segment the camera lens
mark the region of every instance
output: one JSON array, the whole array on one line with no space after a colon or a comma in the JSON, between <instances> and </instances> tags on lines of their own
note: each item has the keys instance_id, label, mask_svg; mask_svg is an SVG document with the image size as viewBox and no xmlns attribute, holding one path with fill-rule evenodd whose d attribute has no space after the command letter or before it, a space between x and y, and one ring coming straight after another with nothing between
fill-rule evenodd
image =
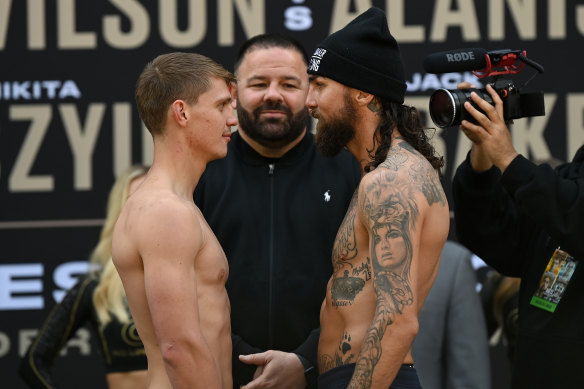
<instances>
[{"instance_id":1,"label":"camera lens","mask_svg":"<svg viewBox=\"0 0 584 389\"><path fill-rule=\"evenodd\" d=\"M441 88L435 91L430 98L429 109L432 120L439 127L445 127L452 126L456 116L457 110L457 105L455 101L455 98L449 90Z\"/></svg>"},{"instance_id":2,"label":"camera lens","mask_svg":"<svg viewBox=\"0 0 584 389\"><path fill-rule=\"evenodd\" d=\"M470 99L471 92L475 92L486 101L493 105L493 101L488 93L485 89L473 89L449 90L441 88L435 91L430 98L429 109L432 120L437 126L442 128L446 127L457 126L465 119L476 124L476 120L468 113L464 107L464 102ZM481 112L480 108L471 102L474 107Z\"/></svg>"}]
</instances>

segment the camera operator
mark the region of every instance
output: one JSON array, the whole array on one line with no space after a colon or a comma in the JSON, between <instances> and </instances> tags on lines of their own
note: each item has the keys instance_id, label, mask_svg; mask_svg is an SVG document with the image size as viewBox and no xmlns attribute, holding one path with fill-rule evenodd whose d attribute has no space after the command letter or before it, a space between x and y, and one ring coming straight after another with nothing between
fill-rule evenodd
<instances>
[{"instance_id":1,"label":"camera operator","mask_svg":"<svg viewBox=\"0 0 584 389\"><path fill-rule=\"evenodd\" d=\"M466 159L457 169L452 186L457 234L459 241L504 275L521 277L519 305L519 325L515 363L512 373L512 388L569 388L582 387L584 380L582 357L584 349L584 210L584 146L580 147L573 160L554 169L547 164L537 165L518 153L513 146L510 133L504 120L502 100L491 86L486 86L494 104L485 101L473 92L470 98L480 111L467 101L463 105L477 122L462 121L460 126L465 135L472 141L472 148ZM541 281L550 275L557 286L538 293ZM458 89L475 87L468 83L460 83Z\"/></svg>"}]
</instances>

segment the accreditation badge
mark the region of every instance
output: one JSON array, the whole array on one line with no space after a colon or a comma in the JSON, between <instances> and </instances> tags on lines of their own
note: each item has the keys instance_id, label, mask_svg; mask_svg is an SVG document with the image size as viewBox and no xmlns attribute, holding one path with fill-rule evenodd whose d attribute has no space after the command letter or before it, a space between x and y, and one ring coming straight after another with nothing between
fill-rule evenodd
<instances>
[{"instance_id":1,"label":"accreditation badge","mask_svg":"<svg viewBox=\"0 0 584 389\"><path fill-rule=\"evenodd\" d=\"M558 247L553 254L541 278L539 286L531 300L530 304L539 308L546 310L550 312L554 312L564 293L576 267L577 261L568 253L562 250Z\"/></svg>"}]
</instances>

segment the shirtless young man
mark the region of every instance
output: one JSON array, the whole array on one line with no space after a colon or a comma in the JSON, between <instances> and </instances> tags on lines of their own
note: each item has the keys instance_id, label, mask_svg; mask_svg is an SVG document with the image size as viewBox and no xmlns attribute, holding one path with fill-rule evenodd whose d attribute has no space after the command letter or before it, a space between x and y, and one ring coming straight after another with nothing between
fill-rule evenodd
<instances>
[{"instance_id":1,"label":"shirtless young man","mask_svg":"<svg viewBox=\"0 0 584 389\"><path fill-rule=\"evenodd\" d=\"M137 82L136 99L140 116L154 138L154 161L143 182L129 198L121 213L114 230L112 249L113 260L123 282L129 305L148 358L149 389L183 388L232 388L230 307L225 285L228 275L228 266L224 252L193 200L193 191L208 162L225 157L230 136L230 127L237 124L232 105L231 86L235 80L232 74L207 57L192 53L171 53L157 57L145 67Z\"/></svg>"},{"instance_id":2,"label":"shirtless young man","mask_svg":"<svg viewBox=\"0 0 584 389\"><path fill-rule=\"evenodd\" d=\"M333 155L345 146L360 161L363 176L337 235L332 254L333 272L321 310L321 333L318 352L319 366L319 388L343 387L356 388L413 388L420 387L410 348L418 329L418 314L437 274L440 254L449 231L449 208L438 177L444 160L436 156L420 123L419 115L414 108L402 105L406 88L403 66L397 43L388 30L386 15L380 9L372 8L359 16L341 30L328 37L318 46L309 64L310 84L307 105L313 117L318 118L316 144L325 155Z\"/></svg>"}]
</instances>

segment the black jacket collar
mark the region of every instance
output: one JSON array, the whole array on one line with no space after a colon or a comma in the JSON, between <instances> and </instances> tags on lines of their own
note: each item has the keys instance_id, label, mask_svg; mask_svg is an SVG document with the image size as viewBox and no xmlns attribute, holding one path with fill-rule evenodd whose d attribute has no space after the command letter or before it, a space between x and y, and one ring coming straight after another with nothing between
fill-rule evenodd
<instances>
[{"instance_id":1,"label":"black jacket collar","mask_svg":"<svg viewBox=\"0 0 584 389\"><path fill-rule=\"evenodd\" d=\"M231 137L230 148L229 152L234 152L239 155L244 163L252 165L265 165L271 163L275 163L285 165L290 165L303 158L304 155L314 143L313 135L308 130L305 135L298 144L297 144L279 159L266 158L258 153L242 138L238 132L234 132Z\"/></svg>"}]
</instances>

